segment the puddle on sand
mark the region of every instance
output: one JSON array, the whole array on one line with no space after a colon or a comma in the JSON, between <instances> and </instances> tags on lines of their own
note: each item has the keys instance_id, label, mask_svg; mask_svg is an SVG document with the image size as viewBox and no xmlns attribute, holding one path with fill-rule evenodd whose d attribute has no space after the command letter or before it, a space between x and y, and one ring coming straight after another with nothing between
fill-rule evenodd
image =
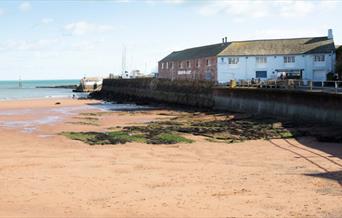
<instances>
[{"instance_id":1,"label":"puddle on sand","mask_svg":"<svg viewBox=\"0 0 342 218\"><path fill-rule=\"evenodd\" d=\"M102 102L104 103L90 104L88 106L89 108L94 109L98 109L102 111L126 111L139 110L143 110L150 109L153 107L140 105L130 104L119 104L107 102Z\"/></svg>"},{"instance_id":2,"label":"puddle on sand","mask_svg":"<svg viewBox=\"0 0 342 218\"><path fill-rule=\"evenodd\" d=\"M78 115L81 111L88 110L113 111L121 111L142 110L152 108L148 106L140 106L132 104L117 104L113 103L103 102L104 103L93 104L78 106L69 106L53 108L43 109L26 109L4 110L0 110L0 116L10 116L15 118L16 115L28 115L29 119L21 120L8 120L4 121L0 120L0 127L11 128L16 128L21 129L22 132L27 133L32 133L37 131L38 127L42 125L51 125L55 123L63 121L66 116ZM50 137L50 135L40 135L43 137ZM39 117L36 116L39 115Z\"/></svg>"}]
</instances>

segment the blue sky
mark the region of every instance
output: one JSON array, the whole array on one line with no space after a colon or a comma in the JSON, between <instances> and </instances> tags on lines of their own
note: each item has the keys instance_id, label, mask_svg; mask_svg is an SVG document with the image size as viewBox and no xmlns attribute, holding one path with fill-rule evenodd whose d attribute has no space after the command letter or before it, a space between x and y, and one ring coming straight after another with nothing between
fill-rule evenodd
<instances>
[{"instance_id":1,"label":"blue sky","mask_svg":"<svg viewBox=\"0 0 342 218\"><path fill-rule=\"evenodd\" d=\"M40 1L36 0L28 1L7 1L1 0L0 8L0 80L16 80L20 76L24 79L78 79L84 75L91 76L99 75L106 76L110 73L120 74L121 70L122 49L125 45L127 52L127 62L128 70L139 69L144 72L156 71L157 62L172 51L197 46L221 42L222 37L227 36L230 41L255 39L318 36L325 36L329 28L333 29L335 44L342 44L342 30L339 23L342 19L342 1L294 1L290 0L278 1L228 1L220 0L216 1L196 0L154 0L80 1L71 0L67 1Z\"/></svg>"}]
</instances>

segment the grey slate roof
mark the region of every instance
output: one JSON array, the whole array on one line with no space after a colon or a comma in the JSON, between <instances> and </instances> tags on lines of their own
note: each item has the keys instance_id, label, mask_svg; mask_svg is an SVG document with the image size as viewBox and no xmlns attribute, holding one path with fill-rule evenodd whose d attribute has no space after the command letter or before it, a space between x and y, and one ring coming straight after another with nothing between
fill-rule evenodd
<instances>
[{"instance_id":1,"label":"grey slate roof","mask_svg":"<svg viewBox=\"0 0 342 218\"><path fill-rule=\"evenodd\" d=\"M221 43L199 47L192 48L179 51L175 51L170 54L160 61L163 62L173 61L186 60L207 57L217 56L222 50L226 48L228 44Z\"/></svg>"},{"instance_id":2,"label":"grey slate roof","mask_svg":"<svg viewBox=\"0 0 342 218\"><path fill-rule=\"evenodd\" d=\"M230 43L228 47L218 54L218 56L242 56L265 55L276 55L299 54L326 53L329 53L335 50L335 45L333 40L326 37L312 37L310 38L304 38L282 39L256 40L248 41L234 41Z\"/></svg>"}]
</instances>

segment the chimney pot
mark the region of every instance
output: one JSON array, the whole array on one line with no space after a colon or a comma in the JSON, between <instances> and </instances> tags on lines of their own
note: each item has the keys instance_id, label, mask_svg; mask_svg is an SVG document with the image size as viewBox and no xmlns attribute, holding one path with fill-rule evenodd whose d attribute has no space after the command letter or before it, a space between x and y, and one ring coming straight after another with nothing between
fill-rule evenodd
<instances>
[{"instance_id":1,"label":"chimney pot","mask_svg":"<svg viewBox=\"0 0 342 218\"><path fill-rule=\"evenodd\" d=\"M333 39L333 33L332 29L328 29L328 39Z\"/></svg>"},{"instance_id":2,"label":"chimney pot","mask_svg":"<svg viewBox=\"0 0 342 218\"><path fill-rule=\"evenodd\" d=\"M223 37L222 39L222 43L225 43L225 39Z\"/></svg>"}]
</instances>

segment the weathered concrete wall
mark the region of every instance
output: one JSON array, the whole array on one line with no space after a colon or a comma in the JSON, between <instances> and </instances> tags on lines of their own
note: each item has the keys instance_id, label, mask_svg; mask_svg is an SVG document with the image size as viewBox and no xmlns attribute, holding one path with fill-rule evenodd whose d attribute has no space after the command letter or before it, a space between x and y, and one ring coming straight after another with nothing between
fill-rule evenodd
<instances>
[{"instance_id":1,"label":"weathered concrete wall","mask_svg":"<svg viewBox=\"0 0 342 218\"><path fill-rule=\"evenodd\" d=\"M215 102L215 109L226 110L259 114L281 116L297 120L304 120L316 121L325 123L340 124L342 125L342 95L334 94L312 92L290 91L277 90L257 89L239 89L215 88L213 93Z\"/></svg>"},{"instance_id":2,"label":"weathered concrete wall","mask_svg":"<svg viewBox=\"0 0 342 218\"><path fill-rule=\"evenodd\" d=\"M244 112L267 115L287 117L291 119L300 120L318 121L323 123L342 124L342 95L316 92L289 91L269 89L244 89L238 88L234 89L226 88L214 88L214 84L209 82L201 81L176 80L172 81L167 79L132 79L128 80L122 79L106 79L103 83L103 87L101 91L93 96L114 101L128 101L145 103L156 102L183 105L195 107L231 111Z\"/></svg>"},{"instance_id":3,"label":"weathered concrete wall","mask_svg":"<svg viewBox=\"0 0 342 218\"><path fill-rule=\"evenodd\" d=\"M127 80L123 79L107 79L103 81L103 87L101 91L98 95L102 98L113 100L144 102L157 102L192 106L200 108L212 108L214 104L212 93L213 83L204 81L198 81L176 80L172 81L167 79L131 79Z\"/></svg>"}]
</instances>

